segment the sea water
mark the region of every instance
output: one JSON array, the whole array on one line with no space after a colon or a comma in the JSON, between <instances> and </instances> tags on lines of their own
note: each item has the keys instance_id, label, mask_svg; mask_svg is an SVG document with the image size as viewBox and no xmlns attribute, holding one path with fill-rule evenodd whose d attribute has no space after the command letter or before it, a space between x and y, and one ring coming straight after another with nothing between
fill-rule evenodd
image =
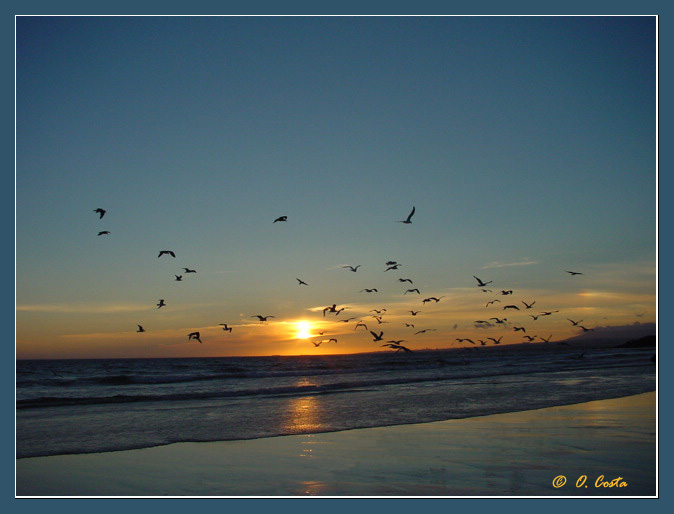
<instances>
[{"instance_id":1,"label":"sea water","mask_svg":"<svg viewBox=\"0 0 674 514\"><path fill-rule=\"evenodd\" d=\"M654 349L624 348L571 348L563 346L531 344L515 348L491 347L457 350L419 351L409 354L395 351L345 355L148 359L19 360L16 366L16 458L62 454L90 453L148 447L176 442L233 440L435 421L533 409L638 394L656 389Z\"/></svg>"}]
</instances>

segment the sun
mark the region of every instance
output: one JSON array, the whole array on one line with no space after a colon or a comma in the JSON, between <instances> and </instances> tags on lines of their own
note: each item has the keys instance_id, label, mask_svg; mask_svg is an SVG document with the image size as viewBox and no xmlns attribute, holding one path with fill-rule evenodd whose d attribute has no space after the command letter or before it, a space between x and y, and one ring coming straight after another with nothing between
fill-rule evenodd
<instances>
[{"instance_id":1,"label":"sun","mask_svg":"<svg viewBox=\"0 0 674 514\"><path fill-rule=\"evenodd\" d=\"M297 332L296 333L296 338L301 339L306 339L312 336L311 331L312 323L307 321L299 321L295 323Z\"/></svg>"}]
</instances>

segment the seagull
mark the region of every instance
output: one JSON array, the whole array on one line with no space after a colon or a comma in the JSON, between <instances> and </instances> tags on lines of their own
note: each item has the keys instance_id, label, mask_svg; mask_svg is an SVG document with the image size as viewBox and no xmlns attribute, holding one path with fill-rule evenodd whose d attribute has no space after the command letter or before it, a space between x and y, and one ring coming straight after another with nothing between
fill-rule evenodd
<instances>
[{"instance_id":1,"label":"seagull","mask_svg":"<svg viewBox=\"0 0 674 514\"><path fill-rule=\"evenodd\" d=\"M503 290L499 293L502 295L509 295L513 294L513 291L511 290Z\"/></svg>"},{"instance_id":2,"label":"seagull","mask_svg":"<svg viewBox=\"0 0 674 514\"><path fill-rule=\"evenodd\" d=\"M397 344L403 343L401 342L406 342L406 340L390 340L386 342L388 343Z\"/></svg>"},{"instance_id":3,"label":"seagull","mask_svg":"<svg viewBox=\"0 0 674 514\"><path fill-rule=\"evenodd\" d=\"M164 299L160 299L158 305L157 303L158 309L166 305Z\"/></svg>"},{"instance_id":4,"label":"seagull","mask_svg":"<svg viewBox=\"0 0 674 514\"><path fill-rule=\"evenodd\" d=\"M560 312L557 310L553 311L546 311L539 313L539 316L548 316L552 314L553 313Z\"/></svg>"},{"instance_id":5,"label":"seagull","mask_svg":"<svg viewBox=\"0 0 674 514\"><path fill-rule=\"evenodd\" d=\"M232 332L232 327L230 327L225 323L220 323L219 325L223 326L223 330L226 331Z\"/></svg>"},{"instance_id":6,"label":"seagull","mask_svg":"<svg viewBox=\"0 0 674 514\"><path fill-rule=\"evenodd\" d=\"M413 281L411 279L405 278L398 278L398 281L401 282L410 282L408 283L413 284ZM388 266L388 263L387 264Z\"/></svg>"},{"instance_id":7,"label":"seagull","mask_svg":"<svg viewBox=\"0 0 674 514\"><path fill-rule=\"evenodd\" d=\"M468 341L469 342L472 344L476 344L472 339L466 338L456 338L457 341L460 342Z\"/></svg>"},{"instance_id":8,"label":"seagull","mask_svg":"<svg viewBox=\"0 0 674 514\"><path fill-rule=\"evenodd\" d=\"M533 315L528 315L532 317L535 322L537 320L539 316Z\"/></svg>"},{"instance_id":9,"label":"seagull","mask_svg":"<svg viewBox=\"0 0 674 514\"><path fill-rule=\"evenodd\" d=\"M101 208L98 208L93 211L99 214L99 219L102 219L106 213L107 212L106 210Z\"/></svg>"},{"instance_id":10,"label":"seagull","mask_svg":"<svg viewBox=\"0 0 674 514\"><path fill-rule=\"evenodd\" d=\"M525 327L516 327L518 326L512 328L514 329L512 330L517 331L521 331L526 332L526 331Z\"/></svg>"},{"instance_id":11,"label":"seagull","mask_svg":"<svg viewBox=\"0 0 674 514\"><path fill-rule=\"evenodd\" d=\"M412 216L415 214L415 208L414 205L410 213L406 219L407 220L400 220L399 222L406 224L409 224L413 223L411 221Z\"/></svg>"},{"instance_id":12,"label":"seagull","mask_svg":"<svg viewBox=\"0 0 674 514\"><path fill-rule=\"evenodd\" d=\"M334 315L336 315L343 310L344 310L344 308L338 309L336 308L336 304L333 304L332 306L324 308L323 311L323 315L324 317L326 312L331 312L336 314Z\"/></svg>"},{"instance_id":13,"label":"seagull","mask_svg":"<svg viewBox=\"0 0 674 514\"><path fill-rule=\"evenodd\" d=\"M433 331L437 329L423 329L416 332L415 331L415 335L421 334L426 332L429 331Z\"/></svg>"},{"instance_id":14,"label":"seagull","mask_svg":"<svg viewBox=\"0 0 674 514\"><path fill-rule=\"evenodd\" d=\"M355 330L360 327L364 327L367 331L367 326L364 322L360 321L355 325L354 331Z\"/></svg>"},{"instance_id":15,"label":"seagull","mask_svg":"<svg viewBox=\"0 0 674 514\"><path fill-rule=\"evenodd\" d=\"M138 328L137 332L142 333L140 332L145 332L145 330L143 326L139 325L138 326L137 324Z\"/></svg>"},{"instance_id":16,"label":"seagull","mask_svg":"<svg viewBox=\"0 0 674 514\"><path fill-rule=\"evenodd\" d=\"M583 332L587 332L595 330L594 329L583 327L585 326L579 325L577 326L583 330Z\"/></svg>"},{"instance_id":17,"label":"seagull","mask_svg":"<svg viewBox=\"0 0 674 514\"><path fill-rule=\"evenodd\" d=\"M493 337L489 337L486 339L492 340L496 345L500 344L502 337L502 336L497 339L491 338Z\"/></svg>"},{"instance_id":18,"label":"seagull","mask_svg":"<svg viewBox=\"0 0 674 514\"><path fill-rule=\"evenodd\" d=\"M404 323L405 326L409 328L415 328L415 325L410 323Z\"/></svg>"},{"instance_id":19,"label":"seagull","mask_svg":"<svg viewBox=\"0 0 674 514\"><path fill-rule=\"evenodd\" d=\"M372 317L377 320L378 324L387 323L389 323L382 320L384 319L380 316L373 315Z\"/></svg>"},{"instance_id":20,"label":"seagull","mask_svg":"<svg viewBox=\"0 0 674 514\"><path fill-rule=\"evenodd\" d=\"M389 266L397 264L397 261L388 261L384 264L387 266Z\"/></svg>"},{"instance_id":21,"label":"seagull","mask_svg":"<svg viewBox=\"0 0 674 514\"><path fill-rule=\"evenodd\" d=\"M415 288L411 289L407 289L404 294L416 292L416 293L420 294L420 292L418 288Z\"/></svg>"},{"instance_id":22,"label":"seagull","mask_svg":"<svg viewBox=\"0 0 674 514\"><path fill-rule=\"evenodd\" d=\"M197 273L197 271L192 269L186 268L182 268L184 271L184 273Z\"/></svg>"},{"instance_id":23,"label":"seagull","mask_svg":"<svg viewBox=\"0 0 674 514\"><path fill-rule=\"evenodd\" d=\"M566 319L572 323L572 325L576 326L584 320L575 321L568 318Z\"/></svg>"},{"instance_id":24,"label":"seagull","mask_svg":"<svg viewBox=\"0 0 674 514\"><path fill-rule=\"evenodd\" d=\"M500 319L495 317L489 318L491 320L495 320L495 323L500 324L504 324L507 319L507 318Z\"/></svg>"},{"instance_id":25,"label":"seagull","mask_svg":"<svg viewBox=\"0 0 674 514\"><path fill-rule=\"evenodd\" d=\"M410 310L412 311L407 311L413 316L415 316L420 312L422 311L416 311Z\"/></svg>"},{"instance_id":26,"label":"seagull","mask_svg":"<svg viewBox=\"0 0 674 514\"><path fill-rule=\"evenodd\" d=\"M439 297L441 298L434 297L430 297L423 300L422 299L422 303L430 302L431 301L435 301L436 303L440 301L440 299L444 297L444 296Z\"/></svg>"},{"instance_id":27,"label":"seagull","mask_svg":"<svg viewBox=\"0 0 674 514\"><path fill-rule=\"evenodd\" d=\"M260 321L261 322L266 322L268 318L272 318L275 317L271 315L267 316L258 315L254 315L250 317L257 317Z\"/></svg>"},{"instance_id":28,"label":"seagull","mask_svg":"<svg viewBox=\"0 0 674 514\"><path fill-rule=\"evenodd\" d=\"M383 340L383 331L380 331L379 335L378 333L377 335L374 331L370 331L370 332L374 338L373 341L379 341Z\"/></svg>"},{"instance_id":29,"label":"seagull","mask_svg":"<svg viewBox=\"0 0 674 514\"><path fill-rule=\"evenodd\" d=\"M162 256L163 255L169 255L175 258L176 256L174 252L172 251L163 250L159 252L158 258Z\"/></svg>"},{"instance_id":30,"label":"seagull","mask_svg":"<svg viewBox=\"0 0 674 514\"><path fill-rule=\"evenodd\" d=\"M540 336L539 337L542 341L547 343L548 341L549 343L552 336L551 334L547 339Z\"/></svg>"},{"instance_id":31,"label":"seagull","mask_svg":"<svg viewBox=\"0 0 674 514\"><path fill-rule=\"evenodd\" d=\"M380 309L371 309L370 312L374 312L378 314L383 314L381 313L386 312L386 309L384 308Z\"/></svg>"},{"instance_id":32,"label":"seagull","mask_svg":"<svg viewBox=\"0 0 674 514\"><path fill-rule=\"evenodd\" d=\"M572 275L581 275L584 273L572 271L566 270L566 272Z\"/></svg>"},{"instance_id":33,"label":"seagull","mask_svg":"<svg viewBox=\"0 0 674 514\"><path fill-rule=\"evenodd\" d=\"M378 290L376 288L368 289L367 288L360 291L361 292L365 292L369 293L374 292L378 292Z\"/></svg>"},{"instance_id":34,"label":"seagull","mask_svg":"<svg viewBox=\"0 0 674 514\"><path fill-rule=\"evenodd\" d=\"M536 302L537 301L534 301L530 304L525 303L527 302L522 301L522 302L525 306L526 309L531 309L532 307Z\"/></svg>"},{"instance_id":35,"label":"seagull","mask_svg":"<svg viewBox=\"0 0 674 514\"><path fill-rule=\"evenodd\" d=\"M298 285L308 285L307 283L302 280L298 278L295 279L298 281Z\"/></svg>"},{"instance_id":36,"label":"seagull","mask_svg":"<svg viewBox=\"0 0 674 514\"><path fill-rule=\"evenodd\" d=\"M200 343L202 343L201 339L200 338L200 332L196 331L198 332L193 332L188 334L188 340L192 340L192 339L196 340Z\"/></svg>"},{"instance_id":37,"label":"seagull","mask_svg":"<svg viewBox=\"0 0 674 514\"><path fill-rule=\"evenodd\" d=\"M503 307L503 310L510 309L520 310L518 306L514 305L507 305Z\"/></svg>"},{"instance_id":38,"label":"seagull","mask_svg":"<svg viewBox=\"0 0 674 514\"><path fill-rule=\"evenodd\" d=\"M479 278L475 276L472 276L477 280L478 284L478 287L484 287L493 282L493 281L484 282Z\"/></svg>"},{"instance_id":39,"label":"seagull","mask_svg":"<svg viewBox=\"0 0 674 514\"><path fill-rule=\"evenodd\" d=\"M281 216L277 218L273 221L273 223L280 222L286 222L287 220L287 216Z\"/></svg>"},{"instance_id":40,"label":"seagull","mask_svg":"<svg viewBox=\"0 0 674 514\"><path fill-rule=\"evenodd\" d=\"M98 232L98 236L110 234L110 231L105 230L107 231L102 231Z\"/></svg>"},{"instance_id":41,"label":"seagull","mask_svg":"<svg viewBox=\"0 0 674 514\"><path fill-rule=\"evenodd\" d=\"M182 275L175 275L175 281L182 281L183 278Z\"/></svg>"},{"instance_id":42,"label":"seagull","mask_svg":"<svg viewBox=\"0 0 674 514\"><path fill-rule=\"evenodd\" d=\"M394 264L386 268L384 271L395 270L396 270L402 265L398 264Z\"/></svg>"},{"instance_id":43,"label":"seagull","mask_svg":"<svg viewBox=\"0 0 674 514\"><path fill-rule=\"evenodd\" d=\"M406 352L407 353L412 353L412 350L402 345L397 344L393 343L387 343L380 346L384 347L383 346L389 347L396 350L396 353L402 350Z\"/></svg>"},{"instance_id":44,"label":"seagull","mask_svg":"<svg viewBox=\"0 0 674 514\"><path fill-rule=\"evenodd\" d=\"M538 336L532 336L524 335L523 337L527 339L528 339L529 342L531 342Z\"/></svg>"},{"instance_id":45,"label":"seagull","mask_svg":"<svg viewBox=\"0 0 674 514\"><path fill-rule=\"evenodd\" d=\"M347 266L342 266L342 268L347 268L351 270L349 271L356 272L357 270L361 265L357 265L354 267L355 266L345 265Z\"/></svg>"},{"instance_id":46,"label":"seagull","mask_svg":"<svg viewBox=\"0 0 674 514\"><path fill-rule=\"evenodd\" d=\"M487 302L486 307L496 302L500 302L500 300L497 299Z\"/></svg>"},{"instance_id":47,"label":"seagull","mask_svg":"<svg viewBox=\"0 0 674 514\"><path fill-rule=\"evenodd\" d=\"M317 342L312 342L315 347L319 347L322 343L324 341L321 341Z\"/></svg>"}]
</instances>

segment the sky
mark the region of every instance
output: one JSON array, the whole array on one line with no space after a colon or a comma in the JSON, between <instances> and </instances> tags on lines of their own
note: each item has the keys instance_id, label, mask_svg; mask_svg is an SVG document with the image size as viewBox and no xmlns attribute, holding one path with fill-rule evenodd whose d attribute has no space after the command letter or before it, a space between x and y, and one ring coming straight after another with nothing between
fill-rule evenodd
<instances>
[{"instance_id":1,"label":"sky","mask_svg":"<svg viewBox=\"0 0 674 514\"><path fill-rule=\"evenodd\" d=\"M401 340L410 350L471 346L460 338L507 344L574 338L583 332L569 319L595 331L656 322L657 286L656 21L654 17L286 16L16 17L16 358L183 357L346 353L384 350L382 343ZM401 223L415 207L412 223ZM201 344L187 335L198 330ZM385 332L379 342L369 332ZM322 312L334 304L339 313ZM387 271L389 260L401 265Z\"/></svg>"}]
</instances>

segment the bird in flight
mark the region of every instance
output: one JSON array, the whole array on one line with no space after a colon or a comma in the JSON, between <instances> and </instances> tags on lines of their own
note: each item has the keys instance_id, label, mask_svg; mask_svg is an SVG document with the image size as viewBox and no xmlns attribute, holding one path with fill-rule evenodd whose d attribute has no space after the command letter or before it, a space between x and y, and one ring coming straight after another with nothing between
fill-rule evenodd
<instances>
[{"instance_id":1,"label":"bird in flight","mask_svg":"<svg viewBox=\"0 0 674 514\"><path fill-rule=\"evenodd\" d=\"M383 314L381 313L386 312L386 309L384 308L380 309L371 309L370 312L375 312L377 314Z\"/></svg>"},{"instance_id":2,"label":"bird in flight","mask_svg":"<svg viewBox=\"0 0 674 514\"><path fill-rule=\"evenodd\" d=\"M507 318L500 319L495 317L493 317L488 319L493 320L498 324L504 324L507 319Z\"/></svg>"},{"instance_id":3,"label":"bird in flight","mask_svg":"<svg viewBox=\"0 0 674 514\"><path fill-rule=\"evenodd\" d=\"M411 279L405 278L398 278L398 281L401 282L410 282L408 283L413 284L413 281Z\"/></svg>"},{"instance_id":4,"label":"bird in flight","mask_svg":"<svg viewBox=\"0 0 674 514\"><path fill-rule=\"evenodd\" d=\"M512 328L514 329L512 330L517 331L521 331L526 332L526 331L525 327L518 327L516 326Z\"/></svg>"},{"instance_id":5,"label":"bird in flight","mask_svg":"<svg viewBox=\"0 0 674 514\"><path fill-rule=\"evenodd\" d=\"M163 255L169 255L175 258L176 256L174 252L172 251L163 250L159 252L158 258L162 256Z\"/></svg>"},{"instance_id":6,"label":"bird in flight","mask_svg":"<svg viewBox=\"0 0 674 514\"><path fill-rule=\"evenodd\" d=\"M576 326L584 320L581 320L575 321L568 318L566 319L572 323L572 325Z\"/></svg>"},{"instance_id":7,"label":"bird in flight","mask_svg":"<svg viewBox=\"0 0 674 514\"><path fill-rule=\"evenodd\" d=\"M423 300L422 301L424 304L431 301L439 302L441 298L444 298L444 296L440 296L442 297L430 297Z\"/></svg>"},{"instance_id":8,"label":"bird in flight","mask_svg":"<svg viewBox=\"0 0 674 514\"><path fill-rule=\"evenodd\" d=\"M324 341L320 341L316 342L312 342L315 347L319 347L322 343Z\"/></svg>"},{"instance_id":9,"label":"bird in flight","mask_svg":"<svg viewBox=\"0 0 674 514\"><path fill-rule=\"evenodd\" d=\"M192 339L196 340L200 343L202 343L201 339L200 338L200 332L196 331L198 332L192 332L188 334L188 340L192 340Z\"/></svg>"},{"instance_id":10,"label":"bird in flight","mask_svg":"<svg viewBox=\"0 0 674 514\"><path fill-rule=\"evenodd\" d=\"M186 268L182 268L184 271L184 273L197 273L197 271L192 269Z\"/></svg>"},{"instance_id":11,"label":"bird in flight","mask_svg":"<svg viewBox=\"0 0 674 514\"><path fill-rule=\"evenodd\" d=\"M175 281L182 281L183 278L182 275L175 275Z\"/></svg>"},{"instance_id":12,"label":"bird in flight","mask_svg":"<svg viewBox=\"0 0 674 514\"><path fill-rule=\"evenodd\" d=\"M412 217L415 213L415 208L414 205L410 213L405 220L399 220L399 222L406 224L410 224L412 223L411 219Z\"/></svg>"},{"instance_id":13,"label":"bird in flight","mask_svg":"<svg viewBox=\"0 0 674 514\"><path fill-rule=\"evenodd\" d=\"M524 335L523 337L527 339L528 339L529 342L531 342L538 336L532 336Z\"/></svg>"},{"instance_id":14,"label":"bird in flight","mask_svg":"<svg viewBox=\"0 0 674 514\"><path fill-rule=\"evenodd\" d=\"M437 329L423 329L416 332L415 331L415 335L421 334L429 331L433 331Z\"/></svg>"},{"instance_id":15,"label":"bird in flight","mask_svg":"<svg viewBox=\"0 0 674 514\"><path fill-rule=\"evenodd\" d=\"M99 214L99 219L102 219L106 213L107 212L106 210L101 208L98 208L93 211Z\"/></svg>"},{"instance_id":16,"label":"bird in flight","mask_svg":"<svg viewBox=\"0 0 674 514\"><path fill-rule=\"evenodd\" d=\"M507 305L503 307L503 310L510 309L520 310L518 306L514 305Z\"/></svg>"},{"instance_id":17,"label":"bird in flight","mask_svg":"<svg viewBox=\"0 0 674 514\"><path fill-rule=\"evenodd\" d=\"M287 216L281 216L277 218L273 221L273 223L280 222L286 222L287 220Z\"/></svg>"},{"instance_id":18,"label":"bird in flight","mask_svg":"<svg viewBox=\"0 0 674 514\"><path fill-rule=\"evenodd\" d=\"M157 305L158 309L166 305L164 299L160 299L158 304Z\"/></svg>"},{"instance_id":19,"label":"bird in flight","mask_svg":"<svg viewBox=\"0 0 674 514\"><path fill-rule=\"evenodd\" d=\"M583 330L583 332L587 332L595 330L594 329L583 327L585 326L579 325L577 326Z\"/></svg>"},{"instance_id":20,"label":"bird in flight","mask_svg":"<svg viewBox=\"0 0 674 514\"><path fill-rule=\"evenodd\" d=\"M229 327L228 324L224 323L220 323L219 325L223 326L223 330L226 331L232 332L232 327Z\"/></svg>"},{"instance_id":21,"label":"bird in flight","mask_svg":"<svg viewBox=\"0 0 674 514\"><path fill-rule=\"evenodd\" d=\"M404 323L404 325L408 328L415 328L415 325L410 323Z\"/></svg>"},{"instance_id":22,"label":"bird in flight","mask_svg":"<svg viewBox=\"0 0 674 514\"><path fill-rule=\"evenodd\" d=\"M402 265L401 264L394 264L389 266L383 271L396 270Z\"/></svg>"},{"instance_id":23,"label":"bird in flight","mask_svg":"<svg viewBox=\"0 0 674 514\"><path fill-rule=\"evenodd\" d=\"M536 302L537 301L534 301L530 304L525 303L527 302L522 301L522 302L525 306L526 309L531 309L532 307Z\"/></svg>"},{"instance_id":24,"label":"bird in flight","mask_svg":"<svg viewBox=\"0 0 674 514\"><path fill-rule=\"evenodd\" d=\"M539 313L539 316L548 316L552 314L553 313L560 312L557 310L553 311L546 311Z\"/></svg>"},{"instance_id":25,"label":"bird in flight","mask_svg":"<svg viewBox=\"0 0 674 514\"><path fill-rule=\"evenodd\" d=\"M566 270L565 271L573 276L574 275L581 275L584 273L572 271Z\"/></svg>"},{"instance_id":26,"label":"bird in flight","mask_svg":"<svg viewBox=\"0 0 674 514\"><path fill-rule=\"evenodd\" d=\"M361 265L352 266L348 265L344 266L342 266L342 268L346 268L350 269L350 271L354 272L358 271L357 270Z\"/></svg>"},{"instance_id":27,"label":"bird in flight","mask_svg":"<svg viewBox=\"0 0 674 514\"><path fill-rule=\"evenodd\" d=\"M105 230L107 231L102 231L98 232L97 236L106 235L110 234L110 231Z\"/></svg>"},{"instance_id":28,"label":"bird in flight","mask_svg":"<svg viewBox=\"0 0 674 514\"><path fill-rule=\"evenodd\" d=\"M145 332L145 330L143 326L139 325L138 326L137 324L138 328L137 332Z\"/></svg>"},{"instance_id":29,"label":"bird in flight","mask_svg":"<svg viewBox=\"0 0 674 514\"><path fill-rule=\"evenodd\" d=\"M493 282L493 281L484 282L479 278L475 276L472 276L477 280L478 284L478 287L484 287Z\"/></svg>"},{"instance_id":30,"label":"bird in flight","mask_svg":"<svg viewBox=\"0 0 674 514\"><path fill-rule=\"evenodd\" d=\"M361 292L365 292L369 293L373 292L377 292L379 291L375 288L367 289L367 288L360 291Z\"/></svg>"},{"instance_id":31,"label":"bird in flight","mask_svg":"<svg viewBox=\"0 0 674 514\"><path fill-rule=\"evenodd\" d=\"M420 294L420 292L418 288L414 288L410 289L407 289L404 294L416 292L416 293Z\"/></svg>"},{"instance_id":32,"label":"bird in flight","mask_svg":"<svg viewBox=\"0 0 674 514\"><path fill-rule=\"evenodd\" d=\"M509 295L513 294L513 291L511 290L503 290L499 293L502 295Z\"/></svg>"},{"instance_id":33,"label":"bird in flight","mask_svg":"<svg viewBox=\"0 0 674 514\"><path fill-rule=\"evenodd\" d=\"M367 331L367 326L364 322L360 321L358 322L357 322L354 328L354 330L355 330L360 327L362 327L366 329Z\"/></svg>"},{"instance_id":34,"label":"bird in flight","mask_svg":"<svg viewBox=\"0 0 674 514\"><path fill-rule=\"evenodd\" d=\"M412 353L412 350L402 345L394 343L389 342L382 345L380 346L385 347L389 347L396 350L396 353L402 350L403 351L407 353Z\"/></svg>"},{"instance_id":35,"label":"bird in flight","mask_svg":"<svg viewBox=\"0 0 674 514\"><path fill-rule=\"evenodd\" d=\"M298 278L295 279L298 281L298 285L308 285L307 283L302 280Z\"/></svg>"},{"instance_id":36,"label":"bird in flight","mask_svg":"<svg viewBox=\"0 0 674 514\"><path fill-rule=\"evenodd\" d=\"M472 339L466 338L457 338L455 339L459 342L462 342L466 341L472 344L476 344Z\"/></svg>"},{"instance_id":37,"label":"bird in flight","mask_svg":"<svg viewBox=\"0 0 674 514\"><path fill-rule=\"evenodd\" d=\"M501 343L502 336L497 339L490 337L486 338L492 341L497 345Z\"/></svg>"},{"instance_id":38,"label":"bird in flight","mask_svg":"<svg viewBox=\"0 0 674 514\"><path fill-rule=\"evenodd\" d=\"M542 337L543 336L539 336L539 337L542 341L547 343L548 341L549 343L552 336L551 334L547 339Z\"/></svg>"},{"instance_id":39,"label":"bird in flight","mask_svg":"<svg viewBox=\"0 0 674 514\"><path fill-rule=\"evenodd\" d=\"M491 304L492 304L496 302L500 302L500 300L496 299L493 300L488 302L487 301L486 307L487 307Z\"/></svg>"},{"instance_id":40,"label":"bird in flight","mask_svg":"<svg viewBox=\"0 0 674 514\"><path fill-rule=\"evenodd\" d=\"M407 311L413 316L415 316L420 312L422 311L416 311L410 310L412 311Z\"/></svg>"},{"instance_id":41,"label":"bird in flight","mask_svg":"<svg viewBox=\"0 0 674 514\"><path fill-rule=\"evenodd\" d=\"M377 335L374 331L370 331L374 339L372 340L375 341L379 341L383 340L383 331L380 331Z\"/></svg>"},{"instance_id":42,"label":"bird in flight","mask_svg":"<svg viewBox=\"0 0 674 514\"><path fill-rule=\"evenodd\" d=\"M261 323L262 322L266 322L267 320L267 319L275 317L272 315L265 316L259 315L254 315L250 317L255 317L259 319Z\"/></svg>"}]
</instances>

